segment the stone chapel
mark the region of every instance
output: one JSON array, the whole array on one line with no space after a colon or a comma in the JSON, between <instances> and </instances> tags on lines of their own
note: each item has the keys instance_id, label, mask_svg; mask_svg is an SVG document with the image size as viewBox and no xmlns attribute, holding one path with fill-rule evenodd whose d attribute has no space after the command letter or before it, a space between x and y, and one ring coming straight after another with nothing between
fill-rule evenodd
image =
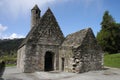
<instances>
[{"instance_id":1,"label":"stone chapel","mask_svg":"<svg viewBox=\"0 0 120 80\"><path fill-rule=\"evenodd\" d=\"M84 29L68 35L65 38L55 17L49 7L42 17L40 15L41 11L36 4L31 11L31 29L30 31L20 46L18 50L17 63L17 67L21 69L22 72L26 72L29 73L37 71L59 71L74 72L78 73L85 72L93 70L99 70L102 68L103 64L103 52L99 45L98 44L91 28Z\"/></svg>"}]
</instances>

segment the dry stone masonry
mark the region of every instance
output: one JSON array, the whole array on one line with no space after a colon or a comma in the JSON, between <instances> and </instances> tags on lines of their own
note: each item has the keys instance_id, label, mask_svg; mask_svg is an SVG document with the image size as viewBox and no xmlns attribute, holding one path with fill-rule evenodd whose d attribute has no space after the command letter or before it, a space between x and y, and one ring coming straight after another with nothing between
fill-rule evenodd
<instances>
[{"instance_id":1,"label":"dry stone masonry","mask_svg":"<svg viewBox=\"0 0 120 80\"><path fill-rule=\"evenodd\" d=\"M48 9L43 16L40 16L40 12L41 12L37 5L35 5L31 11L31 29L30 31L23 42L22 43L18 50L17 63L17 67L21 69L23 73L24 72L28 72L43 71L51 71L56 70L70 72L77 72L75 73L86 72L92 70L98 70L102 68L103 64L103 53L100 47L97 43L96 39L93 33L91 28L84 29L79 31L72 34L70 34L66 37L65 38L52 12L49 7Z\"/></svg>"}]
</instances>

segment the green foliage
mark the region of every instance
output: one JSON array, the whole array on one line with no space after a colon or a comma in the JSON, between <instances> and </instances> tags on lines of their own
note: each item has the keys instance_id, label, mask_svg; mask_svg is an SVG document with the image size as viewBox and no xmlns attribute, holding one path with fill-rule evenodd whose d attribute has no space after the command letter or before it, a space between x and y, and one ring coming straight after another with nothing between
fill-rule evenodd
<instances>
[{"instance_id":1,"label":"green foliage","mask_svg":"<svg viewBox=\"0 0 120 80\"><path fill-rule=\"evenodd\" d=\"M106 66L113 67L120 68L120 53L118 54L109 54L111 55L108 54L104 56L104 65Z\"/></svg>"},{"instance_id":2,"label":"green foliage","mask_svg":"<svg viewBox=\"0 0 120 80\"><path fill-rule=\"evenodd\" d=\"M112 26L110 25L116 21L112 18L111 14L110 16L108 11L105 11L103 18L103 21L101 23L103 29L106 29Z\"/></svg>"},{"instance_id":3,"label":"green foliage","mask_svg":"<svg viewBox=\"0 0 120 80\"><path fill-rule=\"evenodd\" d=\"M113 19L111 15L110 16L108 11L107 10L104 14L102 23L101 24L101 28L102 28L98 34L97 35L97 40L99 44L100 44L102 48L105 52L114 53L118 53L120 50L120 43L119 45L120 41L120 24L116 23L114 19Z\"/></svg>"},{"instance_id":4,"label":"green foliage","mask_svg":"<svg viewBox=\"0 0 120 80\"><path fill-rule=\"evenodd\" d=\"M0 40L0 55L12 55L16 54L16 52L18 48L23 40L24 39L11 39L13 40L9 39L3 39L5 40Z\"/></svg>"},{"instance_id":5,"label":"green foliage","mask_svg":"<svg viewBox=\"0 0 120 80\"><path fill-rule=\"evenodd\" d=\"M11 39L13 40L9 39L3 39L5 40L0 40L0 60L2 60L6 62L6 66L11 66L16 65L17 55L17 50L23 40L24 39Z\"/></svg>"}]
</instances>

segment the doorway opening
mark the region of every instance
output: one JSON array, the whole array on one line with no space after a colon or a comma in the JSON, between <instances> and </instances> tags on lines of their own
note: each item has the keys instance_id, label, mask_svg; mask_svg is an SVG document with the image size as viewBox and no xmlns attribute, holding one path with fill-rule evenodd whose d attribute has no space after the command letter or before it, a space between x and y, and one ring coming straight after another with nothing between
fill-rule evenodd
<instances>
[{"instance_id":1,"label":"doorway opening","mask_svg":"<svg viewBox=\"0 0 120 80\"><path fill-rule=\"evenodd\" d=\"M47 53L46 51L45 57L45 61L44 70L47 71L52 71L54 68L54 57L53 53L48 51Z\"/></svg>"},{"instance_id":2,"label":"doorway opening","mask_svg":"<svg viewBox=\"0 0 120 80\"><path fill-rule=\"evenodd\" d=\"M62 59L62 71L64 71L64 63L65 59L64 58L60 58Z\"/></svg>"}]
</instances>

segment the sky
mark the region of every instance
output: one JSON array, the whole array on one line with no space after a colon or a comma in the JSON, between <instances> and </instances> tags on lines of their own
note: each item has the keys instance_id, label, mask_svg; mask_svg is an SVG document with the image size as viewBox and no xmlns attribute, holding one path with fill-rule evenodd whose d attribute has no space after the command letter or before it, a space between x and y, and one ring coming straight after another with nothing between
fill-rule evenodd
<instances>
[{"instance_id":1,"label":"sky","mask_svg":"<svg viewBox=\"0 0 120 80\"><path fill-rule=\"evenodd\" d=\"M101 30L101 26L100 24L102 20L103 15L106 10L112 15L116 22L120 23L120 0L0 0L0 39L7 39L22 38L26 37L26 36L30 30L31 12L31 10L34 6L36 4L38 5L41 11L41 16L43 15L48 8L49 7L52 11L55 16L60 27L63 32L64 36L66 36L71 33L73 33L82 29L90 27L93 31L95 35L95 37L100 30Z\"/></svg>"}]
</instances>

